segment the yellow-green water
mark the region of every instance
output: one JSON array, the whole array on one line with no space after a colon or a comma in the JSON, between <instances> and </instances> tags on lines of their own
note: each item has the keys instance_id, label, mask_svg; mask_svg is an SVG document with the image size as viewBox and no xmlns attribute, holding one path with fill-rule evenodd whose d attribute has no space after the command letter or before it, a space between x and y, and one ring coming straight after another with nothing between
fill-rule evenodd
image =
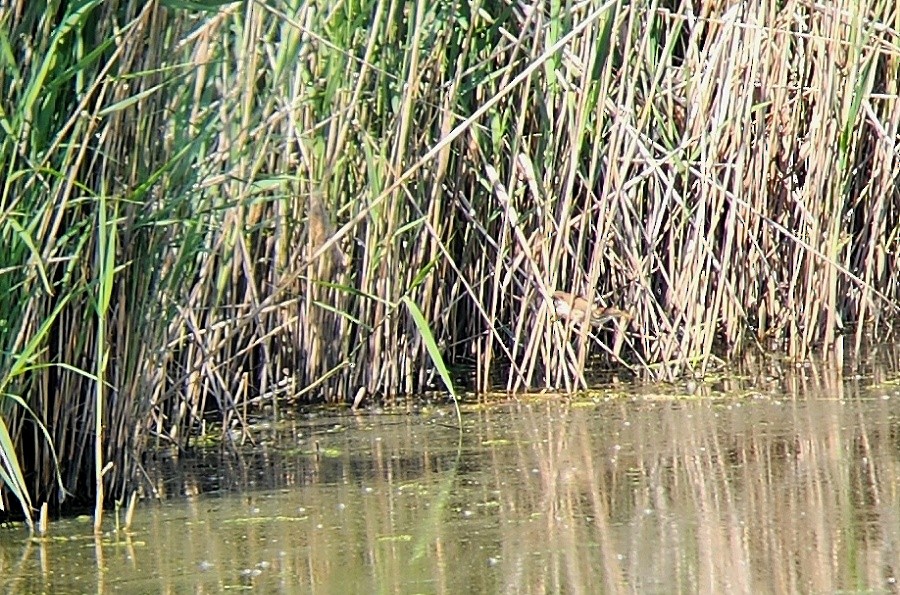
<instances>
[{"instance_id":1,"label":"yellow-green water","mask_svg":"<svg viewBox=\"0 0 900 595\"><path fill-rule=\"evenodd\" d=\"M150 476L167 467L153 486L165 499L139 505L130 534L109 532L95 542L90 523L67 520L52 522L50 538L30 541L21 529L0 531L0 583L8 593L215 593L246 590L268 593L616 593L772 593L893 592L900 554L900 393L893 383L808 381L772 381L762 388L678 397L677 389L663 396L648 388L636 394L571 400L547 396L515 402L465 407L462 435L445 407L400 415L370 414L305 417L256 434L264 443L191 461L147 464Z\"/></svg>"}]
</instances>

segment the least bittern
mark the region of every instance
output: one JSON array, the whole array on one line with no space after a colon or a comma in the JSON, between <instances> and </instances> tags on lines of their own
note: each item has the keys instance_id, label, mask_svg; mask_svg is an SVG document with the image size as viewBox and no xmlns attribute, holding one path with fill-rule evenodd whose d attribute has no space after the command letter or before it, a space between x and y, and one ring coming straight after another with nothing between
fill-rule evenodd
<instances>
[{"instance_id":1,"label":"least bittern","mask_svg":"<svg viewBox=\"0 0 900 595\"><path fill-rule=\"evenodd\" d=\"M613 307L604 307L590 302L584 297L561 291L555 291L552 297L557 318L569 320L579 323L583 323L587 317L591 326L598 327L607 321L613 319L618 319L628 321L633 317L630 313Z\"/></svg>"}]
</instances>

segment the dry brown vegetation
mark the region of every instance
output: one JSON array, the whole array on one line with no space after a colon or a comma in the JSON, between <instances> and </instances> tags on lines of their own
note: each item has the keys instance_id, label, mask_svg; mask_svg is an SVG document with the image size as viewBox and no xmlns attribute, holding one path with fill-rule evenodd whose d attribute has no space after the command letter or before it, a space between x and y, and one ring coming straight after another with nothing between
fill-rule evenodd
<instances>
[{"instance_id":1,"label":"dry brown vegetation","mask_svg":"<svg viewBox=\"0 0 900 595\"><path fill-rule=\"evenodd\" d=\"M346 402L424 389L441 362L428 355L432 341L452 371L474 369L473 388L579 388L592 353L654 378L703 373L711 363L751 349L781 348L796 358L842 346L841 334L855 330L854 350L868 331L882 338L897 310L900 197L897 182L900 57L897 7L888 1L598 3L342 3L326 6L300 2L194 3L172 0L146 3L85 1L54 7L22 0L0 8L2 164L0 333L5 483L27 508L29 491L39 499L55 498L52 443L63 460L57 485L83 496L104 483L119 492L137 475L137 462L150 441L184 445L211 410L240 425L252 405L292 400ZM561 288L631 312L628 328L600 330L595 338L575 326L550 322L549 295ZM18 470L13 451L27 452L28 482Z\"/></svg>"}]
</instances>

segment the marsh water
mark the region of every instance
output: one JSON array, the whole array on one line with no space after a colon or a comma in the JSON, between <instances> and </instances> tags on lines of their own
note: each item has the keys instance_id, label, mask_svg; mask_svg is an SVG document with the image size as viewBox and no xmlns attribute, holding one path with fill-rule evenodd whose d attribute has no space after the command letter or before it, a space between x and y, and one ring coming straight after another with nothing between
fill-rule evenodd
<instances>
[{"instance_id":1,"label":"marsh water","mask_svg":"<svg viewBox=\"0 0 900 595\"><path fill-rule=\"evenodd\" d=\"M53 522L49 538L29 539L23 529L2 529L0 581L7 592L206 593L245 589L269 593L616 593L772 593L895 592L900 555L900 394L896 376L873 372L851 378L800 368L790 373L686 386L611 388L572 398L549 395L484 400L464 403L462 432L451 407L420 403L404 408L358 412L319 412L253 428L254 445L212 449L177 459L161 455L146 464L155 495L139 506L130 532L115 531L112 513L102 539L93 539L90 523L74 519Z\"/></svg>"}]
</instances>

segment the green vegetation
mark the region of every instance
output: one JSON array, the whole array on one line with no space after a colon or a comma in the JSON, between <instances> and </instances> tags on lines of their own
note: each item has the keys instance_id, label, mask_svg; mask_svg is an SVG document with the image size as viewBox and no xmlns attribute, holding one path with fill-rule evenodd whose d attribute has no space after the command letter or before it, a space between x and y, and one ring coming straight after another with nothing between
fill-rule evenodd
<instances>
[{"instance_id":1,"label":"green vegetation","mask_svg":"<svg viewBox=\"0 0 900 595\"><path fill-rule=\"evenodd\" d=\"M152 2L15 0L0 9L0 310L0 504L58 502L65 490L100 506L104 486L116 499L138 477L141 454L154 444L185 446L210 412L240 424L251 407L297 400L346 402L424 389L434 370L446 384L459 366L474 363L474 389L582 388L586 358L593 352L660 379L704 372L714 359L772 346L798 358L840 346L844 331L882 332L897 312L900 202L897 185L900 60L899 18L892 1L848 0L831 5L748 2L726 10L715 1L541 4L353 1L323 5L296 0L232 3L210 0ZM576 326L551 322L549 296L556 288L597 297L634 315L626 333L601 330L599 343Z\"/></svg>"}]
</instances>

